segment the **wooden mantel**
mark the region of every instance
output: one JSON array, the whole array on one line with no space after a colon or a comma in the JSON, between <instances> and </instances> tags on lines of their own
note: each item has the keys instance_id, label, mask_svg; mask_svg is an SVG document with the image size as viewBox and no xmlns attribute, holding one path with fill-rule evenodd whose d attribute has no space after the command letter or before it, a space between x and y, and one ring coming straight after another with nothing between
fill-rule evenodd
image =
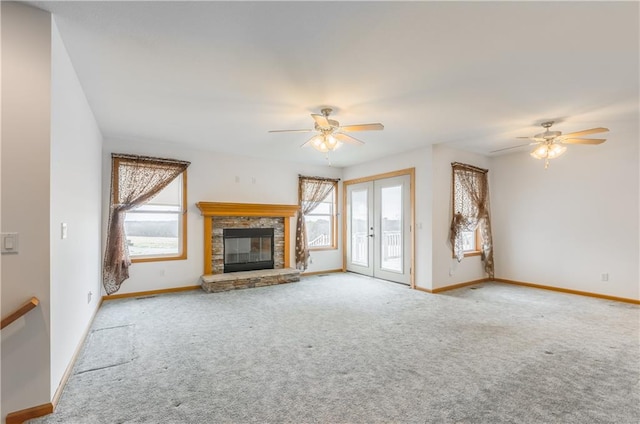
<instances>
[{"instance_id":1,"label":"wooden mantel","mask_svg":"<svg viewBox=\"0 0 640 424\"><path fill-rule=\"evenodd\" d=\"M280 217L291 217L295 216L299 206L295 205L267 204L235 203L205 202L198 202L197 205L203 216L257 216Z\"/></svg>"},{"instance_id":2,"label":"wooden mantel","mask_svg":"<svg viewBox=\"0 0 640 424\"><path fill-rule=\"evenodd\" d=\"M299 205L265 204L239 203L205 202L201 202L195 203L205 218L203 227L204 233L204 274L208 275L212 274L212 247L211 240L213 217L218 216L257 217L284 217L284 268L290 267L290 220L286 218L294 217L299 209Z\"/></svg>"}]
</instances>

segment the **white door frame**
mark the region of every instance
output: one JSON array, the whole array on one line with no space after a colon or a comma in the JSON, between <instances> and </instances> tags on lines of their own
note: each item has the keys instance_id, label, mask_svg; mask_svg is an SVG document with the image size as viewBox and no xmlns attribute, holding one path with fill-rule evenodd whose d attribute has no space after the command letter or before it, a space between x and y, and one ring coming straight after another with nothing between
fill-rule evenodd
<instances>
[{"instance_id":1,"label":"white door frame","mask_svg":"<svg viewBox=\"0 0 640 424\"><path fill-rule=\"evenodd\" d=\"M415 289L415 197L415 168L408 168L406 169L349 180L343 182L342 217L342 248L343 252L342 271L346 273L347 267L347 224L346 220L347 214L347 187L350 185L383 179L405 175L409 175L410 179L410 258L410 287Z\"/></svg>"}]
</instances>

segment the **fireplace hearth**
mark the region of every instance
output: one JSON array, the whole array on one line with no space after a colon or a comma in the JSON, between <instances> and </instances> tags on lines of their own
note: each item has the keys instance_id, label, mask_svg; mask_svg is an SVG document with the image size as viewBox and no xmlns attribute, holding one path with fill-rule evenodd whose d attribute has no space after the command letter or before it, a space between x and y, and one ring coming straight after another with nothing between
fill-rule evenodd
<instances>
[{"instance_id":1,"label":"fireplace hearth","mask_svg":"<svg viewBox=\"0 0 640 424\"><path fill-rule=\"evenodd\" d=\"M223 230L224 262L224 273L243 271L250 271L274 268L274 228L228 228Z\"/></svg>"}]
</instances>

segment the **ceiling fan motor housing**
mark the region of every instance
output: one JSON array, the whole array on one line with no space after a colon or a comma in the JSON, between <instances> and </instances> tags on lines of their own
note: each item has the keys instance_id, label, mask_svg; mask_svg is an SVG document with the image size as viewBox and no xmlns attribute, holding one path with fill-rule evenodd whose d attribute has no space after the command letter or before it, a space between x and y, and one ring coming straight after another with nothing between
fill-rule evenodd
<instances>
[{"instance_id":1,"label":"ceiling fan motor housing","mask_svg":"<svg viewBox=\"0 0 640 424\"><path fill-rule=\"evenodd\" d=\"M554 124L554 121L548 121L541 124L541 125L544 129L545 127L545 132L537 134L533 137L536 139L543 139L547 141L550 141L558 137L562 134L560 131L549 131L550 127Z\"/></svg>"},{"instance_id":2,"label":"ceiling fan motor housing","mask_svg":"<svg viewBox=\"0 0 640 424\"><path fill-rule=\"evenodd\" d=\"M339 122L335 120L327 119L328 124L329 122L329 127L323 128L325 127L320 127L316 122L315 126L315 129L318 131L322 131L333 130L339 127Z\"/></svg>"},{"instance_id":3,"label":"ceiling fan motor housing","mask_svg":"<svg viewBox=\"0 0 640 424\"><path fill-rule=\"evenodd\" d=\"M547 131L535 135L534 138L538 139L538 138L547 140L551 140L554 139L562 134L560 131L551 131L547 130Z\"/></svg>"}]
</instances>

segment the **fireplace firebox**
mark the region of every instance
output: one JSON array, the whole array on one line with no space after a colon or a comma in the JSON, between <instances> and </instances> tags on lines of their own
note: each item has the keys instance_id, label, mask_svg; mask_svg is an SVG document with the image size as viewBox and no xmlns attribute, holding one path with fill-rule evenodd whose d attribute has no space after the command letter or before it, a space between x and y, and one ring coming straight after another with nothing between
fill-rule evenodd
<instances>
[{"instance_id":1,"label":"fireplace firebox","mask_svg":"<svg viewBox=\"0 0 640 424\"><path fill-rule=\"evenodd\" d=\"M274 269L274 228L231 228L223 230L224 250L224 273L266 269Z\"/></svg>"}]
</instances>

